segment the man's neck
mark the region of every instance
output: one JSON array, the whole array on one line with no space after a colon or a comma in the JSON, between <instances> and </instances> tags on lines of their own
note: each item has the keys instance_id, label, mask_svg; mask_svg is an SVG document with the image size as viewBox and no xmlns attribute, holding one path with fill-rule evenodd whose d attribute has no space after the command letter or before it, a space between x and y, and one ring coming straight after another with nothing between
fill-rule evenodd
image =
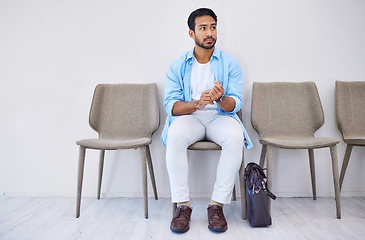
<instances>
[{"instance_id":1,"label":"man's neck","mask_svg":"<svg viewBox=\"0 0 365 240\"><path fill-rule=\"evenodd\" d=\"M194 55L196 59L199 63L204 64L209 62L214 50L214 47L210 49L205 49L200 47L196 45L194 51Z\"/></svg>"}]
</instances>

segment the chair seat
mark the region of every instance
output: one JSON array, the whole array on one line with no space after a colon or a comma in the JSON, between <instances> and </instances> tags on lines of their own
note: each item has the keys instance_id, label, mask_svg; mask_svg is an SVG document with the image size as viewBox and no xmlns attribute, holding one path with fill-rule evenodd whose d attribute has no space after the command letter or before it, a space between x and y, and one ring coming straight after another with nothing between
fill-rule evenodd
<instances>
[{"instance_id":1,"label":"chair seat","mask_svg":"<svg viewBox=\"0 0 365 240\"><path fill-rule=\"evenodd\" d=\"M150 144L152 140L148 138L138 138L136 139L122 139L124 140L118 139L85 139L77 141L76 143L81 146L92 149L110 150L127 149L135 148L143 146L148 145Z\"/></svg>"},{"instance_id":2,"label":"chair seat","mask_svg":"<svg viewBox=\"0 0 365 240\"><path fill-rule=\"evenodd\" d=\"M209 141L200 141L193 144L188 147L189 150L221 150L221 146L213 142Z\"/></svg>"},{"instance_id":3,"label":"chair seat","mask_svg":"<svg viewBox=\"0 0 365 240\"><path fill-rule=\"evenodd\" d=\"M335 138L319 137L308 137L304 138L288 137L282 138L265 138L260 140L260 143L267 145L273 145L277 147L289 149L311 149L327 147L334 145L340 142L339 140Z\"/></svg>"},{"instance_id":4,"label":"chair seat","mask_svg":"<svg viewBox=\"0 0 365 240\"><path fill-rule=\"evenodd\" d=\"M365 138L363 137L354 137L352 138L348 138L344 139L344 142L347 144L358 145L365 146Z\"/></svg>"}]
</instances>

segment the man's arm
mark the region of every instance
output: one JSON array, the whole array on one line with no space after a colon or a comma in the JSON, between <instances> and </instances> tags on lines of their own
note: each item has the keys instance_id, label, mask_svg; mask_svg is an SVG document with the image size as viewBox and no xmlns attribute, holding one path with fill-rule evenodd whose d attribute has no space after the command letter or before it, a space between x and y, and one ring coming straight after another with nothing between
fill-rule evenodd
<instances>
[{"instance_id":1,"label":"man's arm","mask_svg":"<svg viewBox=\"0 0 365 240\"><path fill-rule=\"evenodd\" d=\"M202 92L201 96L199 100L200 101L195 101L187 102L181 101L175 102L174 107L173 105L172 113L174 116L187 115L192 113L198 110L203 108L207 105L210 104L212 105L213 104L213 100L211 98L211 90L207 90L203 92Z\"/></svg>"}]
</instances>

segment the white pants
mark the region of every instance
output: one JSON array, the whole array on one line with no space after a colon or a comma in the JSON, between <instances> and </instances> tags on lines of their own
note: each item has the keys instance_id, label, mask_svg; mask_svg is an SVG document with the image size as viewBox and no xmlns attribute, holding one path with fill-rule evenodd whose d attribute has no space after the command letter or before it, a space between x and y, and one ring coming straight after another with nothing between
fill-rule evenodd
<instances>
[{"instance_id":1,"label":"white pants","mask_svg":"<svg viewBox=\"0 0 365 240\"><path fill-rule=\"evenodd\" d=\"M219 115L216 110L208 110L206 111L197 111L192 114L181 116L175 119L169 128L166 145L166 163L170 181L171 192L172 198L172 202L181 202L190 201L189 197L188 170L187 147L194 143L205 139L216 143L223 147L217 168L216 179L211 199L224 204L230 204L234 184L240 168L242 159L242 150L244 143L243 131L239 123L234 118L227 116Z\"/></svg>"}]
</instances>

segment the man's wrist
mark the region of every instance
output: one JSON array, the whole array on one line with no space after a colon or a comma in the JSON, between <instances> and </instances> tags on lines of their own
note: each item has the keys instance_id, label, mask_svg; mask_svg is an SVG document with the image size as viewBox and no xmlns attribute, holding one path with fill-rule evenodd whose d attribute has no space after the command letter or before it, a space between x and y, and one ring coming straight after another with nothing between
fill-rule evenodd
<instances>
[{"instance_id":1,"label":"man's wrist","mask_svg":"<svg viewBox=\"0 0 365 240\"><path fill-rule=\"evenodd\" d=\"M218 103L223 102L225 100L226 96L224 93L223 93L221 97L217 100L214 100Z\"/></svg>"},{"instance_id":2,"label":"man's wrist","mask_svg":"<svg viewBox=\"0 0 365 240\"><path fill-rule=\"evenodd\" d=\"M199 101L193 101L194 105L193 103L193 110L195 111L200 109L201 108L200 105Z\"/></svg>"}]
</instances>

